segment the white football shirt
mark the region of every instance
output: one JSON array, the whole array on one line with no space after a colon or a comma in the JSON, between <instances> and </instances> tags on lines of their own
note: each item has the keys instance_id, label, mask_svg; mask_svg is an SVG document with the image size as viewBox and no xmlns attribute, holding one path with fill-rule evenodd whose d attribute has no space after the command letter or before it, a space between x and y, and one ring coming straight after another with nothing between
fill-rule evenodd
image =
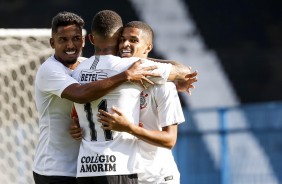
<instances>
[{"instance_id":1,"label":"white football shirt","mask_svg":"<svg viewBox=\"0 0 282 184\"><path fill-rule=\"evenodd\" d=\"M145 129L154 130L162 130L162 127L168 126L176 123L179 124L185 121L182 109L175 85L171 82L168 82L163 85L155 85L142 92L140 98L140 122L142 122ZM139 184L148 184L155 183L153 184L167 183L180 184L180 177L178 169L173 157L171 150L164 148L155 146L147 143L141 140L138 140L139 150L142 159L141 161L144 165L144 172L138 173Z\"/></svg>"},{"instance_id":2,"label":"white football shirt","mask_svg":"<svg viewBox=\"0 0 282 184\"><path fill-rule=\"evenodd\" d=\"M105 131L100 127L101 125L97 120L98 109L102 109L111 112L111 107L115 106L122 110L127 116L131 122L139 123L139 112L140 108L139 97L142 88L134 83L126 82L99 99L85 104L74 104L79 118L80 125L84 131L84 136L80 148L78 159L77 177L109 175L119 175L137 173L138 171L138 165L137 145L136 138L129 134L123 132ZM73 73L73 77L81 84L103 79L110 77L128 69L138 58L122 58L111 55L106 55L104 56L94 56L85 61L77 67ZM167 79L171 69L171 65L169 64L156 63L151 61L146 60L143 66L158 65L157 73L158 72L162 75L151 80L157 83L164 83Z\"/></svg>"},{"instance_id":3,"label":"white football shirt","mask_svg":"<svg viewBox=\"0 0 282 184\"><path fill-rule=\"evenodd\" d=\"M76 167L79 148L79 142L73 139L68 132L68 128L72 122L70 115L73 102L66 99L61 98L61 94L65 88L74 83L79 83L69 75L72 71L54 58L54 56L50 56L39 68L35 80L35 101L39 116L39 124L40 134L33 165L33 171L41 175L76 176Z\"/></svg>"}]
</instances>

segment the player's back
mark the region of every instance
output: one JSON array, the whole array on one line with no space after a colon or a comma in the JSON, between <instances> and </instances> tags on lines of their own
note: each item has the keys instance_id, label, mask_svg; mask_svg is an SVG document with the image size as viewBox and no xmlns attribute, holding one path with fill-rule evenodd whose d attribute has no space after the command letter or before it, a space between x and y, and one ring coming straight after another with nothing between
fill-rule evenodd
<instances>
[{"instance_id":1,"label":"player's back","mask_svg":"<svg viewBox=\"0 0 282 184\"><path fill-rule=\"evenodd\" d=\"M106 111L111 112L111 107L115 106L122 110L132 122L139 122L139 95L142 89L141 87L129 82L125 82L104 96L94 101L84 104L75 104L77 112L79 117L80 125L85 130L85 134L84 139L90 141L94 140L98 142L108 141L106 140L112 139L115 134L111 134L111 138L107 137L104 130L99 126L101 125L97 120L97 114L99 109L102 109ZM127 69L137 59L127 59L127 60L111 55L106 55L104 56L93 56L80 64L74 71L73 76L80 84L88 83L94 81L105 79L117 74Z\"/></svg>"},{"instance_id":2,"label":"player's back","mask_svg":"<svg viewBox=\"0 0 282 184\"><path fill-rule=\"evenodd\" d=\"M142 89L141 87L129 82L124 83L104 96L94 101L84 104L75 104L76 110L78 114L80 125L84 131L83 139L80 147L80 151L78 159L78 177L83 176L93 176L117 174L127 174L136 173L135 161L137 152L137 146L136 139L131 135L123 132L105 131L101 128L101 124L97 120L97 114L99 109L102 109L111 112L111 107L115 106L122 110L132 122L139 122L139 96ZM90 82L107 78L117 74L127 69L136 60L130 59L128 63L120 58L110 55L105 56L92 57L87 60L83 61L75 71L73 77L83 84ZM108 161L99 159L99 158L108 158ZM91 160L95 160L95 162L89 161Z\"/></svg>"}]
</instances>

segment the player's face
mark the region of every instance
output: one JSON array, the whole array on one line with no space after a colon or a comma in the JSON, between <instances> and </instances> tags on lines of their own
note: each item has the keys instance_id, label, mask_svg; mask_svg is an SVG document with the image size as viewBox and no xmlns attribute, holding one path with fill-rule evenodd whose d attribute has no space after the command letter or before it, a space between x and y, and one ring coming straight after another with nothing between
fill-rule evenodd
<instances>
[{"instance_id":1,"label":"player's face","mask_svg":"<svg viewBox=\"0 0 282 184\"><path fill-rule=\"evenodd\" d=\"M123 29L119 42L119 53L121 57L130 57L135 56L133 57L147 58L149 51L150 53L149 45L146 39L147 39L146 36L141 29L127 27Z\"/></svg>"},{"instance_id":2,"label":"player's face","mask_svg":"<svg viewBox=\"0 0 282 184\"><path fill-rule=\"evenodd\" d=\"M53 34L52 33L52 38L50 40L50 44L55 51L55 57L58 61L62 62L65 66L69 67L75 63L76 63L78 57L80 56L85 43L85 39L82 34L82 31L78 26L74 25L69 25L67 26L62 26L58 28L57 33Z\"/></svg>"}]
</instances>

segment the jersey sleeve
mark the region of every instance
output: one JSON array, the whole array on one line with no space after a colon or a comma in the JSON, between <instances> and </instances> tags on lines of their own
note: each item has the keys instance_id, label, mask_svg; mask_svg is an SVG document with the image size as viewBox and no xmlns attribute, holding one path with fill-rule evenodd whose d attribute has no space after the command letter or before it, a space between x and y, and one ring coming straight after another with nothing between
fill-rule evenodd
<instances>
[{"instance_id":1,"label":"jersey sleeve","mask_svg":"<svg viewBox=\"0 0 282 184\"><path fill-rule=\"evenodd\" d=\"M164 63L156 62L149 60L145 59L144 61L146 61L141 65L145 67L148 66L157 66L157 68L152 71L152 72L160 74L160 77L148 77L150 80L156 84L164 84L167 80L171 71L172 65L168 63Z\"/></svg>"},{"instance_id":2,"label":"jersey sleeve","mask_svg":"<svg viewBox=\"0 0 282 184\"><path fill-rule=\"evenodd\" d=\"M157 66L157 69L153 70L152 71L152 72L160 74L160 76L156 77L148 77L150 80L156 84L164 84L167 80L171 71L172 65L168 63L164 63L156 62L146 59L142 59L145 62L140 65L144 67L151 66ZM128 58L121 58L121 59L116 66L112 67L113 69L118 71L121 72L126 70L135 62L141 59L136 57L132 57Z\"/></svg>"},{"instance_id":3,"label":"jersey sleeve","mask_svg":"<svg viewBox=\"0 0 282 184\"><path fill-rule=\"evenodd\" d=\"M178 94L175 86L174 83L170 82L166 82L165 84L161 85L156 85L154 89L154 94L157 106L158 111L159 121L162 127L168 126L176 123L179 124L185 121L184 115L182 109L182 108Z\"/></svg>"},{"instance_id":4,"label":"jersey sleeve","mask_svg":"<svg viewBox=\"0 0 282 184\"><path fill-rule=\"evenodd\" d=\"M36 83L38 87L40 90L45 92L54 94L60 97L64 89L70 85L74 83L78 83L75 79L71 77L64 67L58 66L56 63L52 65L44 65L43 68L42 66L38 72L38 77Z\"/></svg>"}]
</instances>

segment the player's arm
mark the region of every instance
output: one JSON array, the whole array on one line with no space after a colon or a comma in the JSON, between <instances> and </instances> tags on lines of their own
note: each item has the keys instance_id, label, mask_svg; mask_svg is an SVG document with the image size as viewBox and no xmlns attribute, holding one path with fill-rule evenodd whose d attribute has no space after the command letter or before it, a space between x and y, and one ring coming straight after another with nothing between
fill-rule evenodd
<instances>
[{"instance_id":1,"label":"player's arm","mask_svg":"<svg viewBox=\"0 0 282 184\"><path fill-rule=\"evenodd\" d=\"M176 61L172 60L157 59L156 59L157 58L146 58L155 62L168 63L169 63L173 65L179 65L180 63Z\"/></svg>"},{"instance_id":2,"label":"player's arm","mask_svg":"<svg viewBox=\"0 0 282 184\"><path fill-rule=\"evenodd\" d=\"M143 61L137 61L128 69L127 70L109 78L102 80L95 81L87 84L81 85L77 83L72 84L65 88L61 95L62 98L65 98L74 102L79 103L86 103L97 99L105 95L112 90L120 85L124 82L129 81L139 81L146 80L148 83L153 84L150 80L145 77L150 76L158 76L159 74L154 73L150 72L157 67L155 66L140 67Z\"/></svg>"},{"instance_id":3,"label":"player's arm","mask_svg":"<svg viewBox=\"0 0 282 184\"><path fill-rule=\"evenodd\" d=\"M172 149L176 143L177 137L178 124L177 123L169 126L167 126L162 128L162 131L156 130L147 130L147 129L136 126L132 127L132 135L133 135L144 141L148 143L156 146L163 147L170 149Z\"/></svg>"},{"instance_id":4,"label":"player's arm","mask_svg":"<svg viewBox=\"0 0 282 184\"><path fill-rule=\"evenodd\" d=\"M188 80L189 76L189 74L192 74L191 68L190 66L186 66L180 63L175 61L165 60L164 61L160 60L156 60L156 62L169 63L173 64L172 65L172 68L170 74L168 78L169 81L184 80L184 81ZM196 71L194 73L196 76L198 72Z\"/></svg>"},{"instance_id":5,"label":"player's arm","mask_svg":"<svg viewBox=\"0 0 282 184\"><path fill-rule=\"evenodd\" d=\"M173 81L176 85L179 92L186 92L190 95L191 93L190 89L193 88L195 88L193 84L192 86L192 83L197 82L198 78L197 79L198 72L197 70L193 72L192 73L191 68L190 66L186 66L176 61L172 60L166 60L151 58L147 58L150 60L155 61L153 62L167 63L172 64L172 68L170 74L168 78L169 81Z\"/></svg>"},{"instance_id":6,"label":"player's arm","mask_svg":"<svg viewBox=\"0 0 282 184\"><path fill-rule=\"evenodd\" d=\"M169 126L163 127L162 131L156 130L149 130L138 126L129 121L126 117L121 111L114 107L112 109L114 113L113 114L100 110L98 115L97 113L98 118L99 117L98 121L103 124L108 126L103 126L103 125L100 127L106 130L111 130L130 133L131 134L146 142L156 146L163 147L170 149L172 149L174 146L176 142L177 136L177 123Z\"/></svg>"}]
</instances>

